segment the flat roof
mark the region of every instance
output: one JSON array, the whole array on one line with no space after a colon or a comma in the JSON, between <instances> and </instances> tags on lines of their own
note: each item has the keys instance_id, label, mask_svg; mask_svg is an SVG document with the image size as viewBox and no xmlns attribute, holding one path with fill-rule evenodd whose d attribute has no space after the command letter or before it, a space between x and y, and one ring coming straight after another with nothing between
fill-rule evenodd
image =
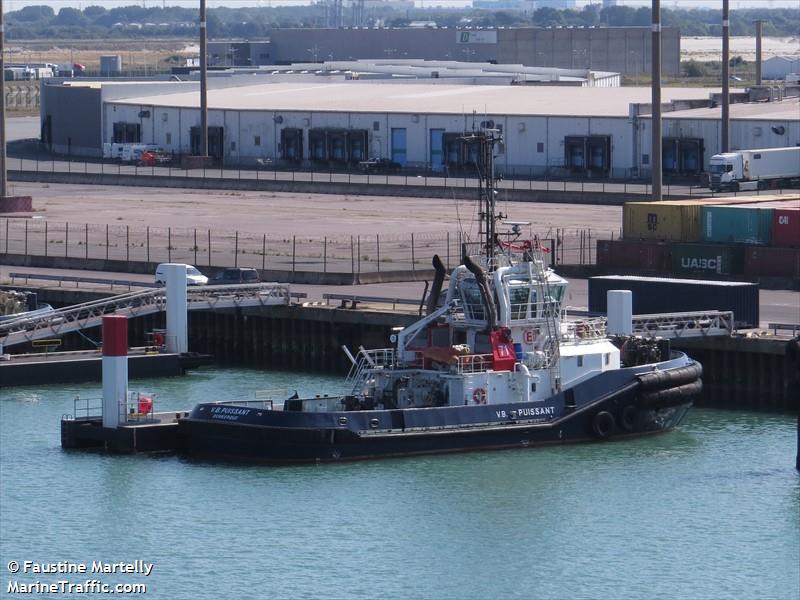
<instances>
[{"instance_id":1,"label":"flat roof","mask_svg":"<svg viewBox=\"0 0 800 600\"><path fill-rule=\"evenodd\" d=\"M730 104L730 119L783 120L800 120L800 98L795 97L776 102L734 103ZM711 108L700 108L663 113L663 119L679 118L700 119L721 119L721 106Z\"/></svg>"},{"instance_id":2,"label":"flat roof","mask_svg":"<svg viewBox=\"0 0 800 600\"><path fill-rule=\"evenodd\" d=\"M606 117L628 117L630 103L650 103L650 87L597 88L553 86L492 86L404 83L400 85L368 82L348 81L336 83L271 83L209 89L208 102L210 109L285 111L397 113L477 114ZM168 107L196 108L200 105L198 91L169 93L121 98L111 101L118 104L150 105ZM682 99L708 99L714 88L662 88L663 102Z\"/></svg>"}]
</instances>

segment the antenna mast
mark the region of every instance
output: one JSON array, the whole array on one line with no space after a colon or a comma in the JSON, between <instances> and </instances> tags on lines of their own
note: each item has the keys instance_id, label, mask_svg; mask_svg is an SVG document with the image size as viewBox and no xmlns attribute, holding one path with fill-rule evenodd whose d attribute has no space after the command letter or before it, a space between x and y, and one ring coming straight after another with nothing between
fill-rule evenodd
<instances>
[{"instance_id":1,"label":"antenna mast","mask_svg":"<svg viewBox=\"0 0 800 600\"><path fill-rule=\"evenodd\" d=\"M502 139L497 129L485 129L475 136L479 144L479 176L481 180L480 193L481 210L480 215L480 222L484 235L484 247L487 263L487 267L490 272L495 270L496 222L495 204L496 198L494 165L493 156L495 144L499 143Z\"/></svg>"}]
</instances>

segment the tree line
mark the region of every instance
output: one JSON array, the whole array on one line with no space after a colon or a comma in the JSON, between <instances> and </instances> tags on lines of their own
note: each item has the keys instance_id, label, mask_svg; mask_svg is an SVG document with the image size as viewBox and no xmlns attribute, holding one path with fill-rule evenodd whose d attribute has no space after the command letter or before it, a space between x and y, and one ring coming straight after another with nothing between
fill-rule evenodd
<instances>
[{"instance_id":1,"label":"tree line","mask_svg":"<svg viewBox=\"0 0 800 600\"><path fill-rule=\"evenodd\" d=\"M28 6L5 14L7 39L88 39L170 37L188 38L198 36L198 10L189 8L153 6L145 7L137 5L115 8L93 5L80 9L64 7L57 11L49 6ZM373 26L402 27L414 21L433 21L440 26L508 27L541 26L648 26L651 20L649 7L612 6L604 8L592 3L580 10L559 10L551 8L541 8L533 12L520 10L458 9L417 9L401 10L388 5L369 7L362 25ZM207 18L209 35L216 38L256 38L265 36L274 28L324 27L327 23L324 4L314 4L309 6L218 8L209 9ZM753 35L755 19L764 19L764 34L768 36L795 36L800 29L800 11L793 9L738 9L731 12L731 35ZM721 34L721 11L706 9L666 9L662 10L662 25L679 27L683 36L716 36ZM345 8L343 24L350 25L350 12Z\"/></svg>"}]
</instances>

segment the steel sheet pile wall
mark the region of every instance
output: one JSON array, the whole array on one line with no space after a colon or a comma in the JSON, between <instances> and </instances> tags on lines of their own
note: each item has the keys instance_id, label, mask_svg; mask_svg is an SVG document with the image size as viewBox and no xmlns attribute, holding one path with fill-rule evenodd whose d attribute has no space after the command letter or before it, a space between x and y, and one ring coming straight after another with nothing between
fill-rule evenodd
<instances>
[{"instance_id":1,"label":"steel sheet pile wall","mask_svg":"<svg viewBox=\"0 0 800 600\"><path fill-rule=\"evenodd\" d=\"M589 278L588 297L590 311L603 313L607 310L606 295L609 290L630 290L633 295L633 314L644 314L686 312L709 310L733 311L736 326L742 328L759 327L759 287L758 283L740 282L731 282L628 276L602 276Z\"/></svg>"},{"instance_id":2,"label":"steel sheet pile wall","mask_svg":"<svg viewBox=\"0 0 800 600\"><path fill-rule=\"evenodd\" d=\"M598 265L607 268L617 268L648 272L661 272L687 276L731 276L799 278L797 264L800 259L800 193L658 202L626 202L623 211L623 240L598 242ZM752 246L776 247L767 252L757 252Z\"/></svg>"}]
</instances>

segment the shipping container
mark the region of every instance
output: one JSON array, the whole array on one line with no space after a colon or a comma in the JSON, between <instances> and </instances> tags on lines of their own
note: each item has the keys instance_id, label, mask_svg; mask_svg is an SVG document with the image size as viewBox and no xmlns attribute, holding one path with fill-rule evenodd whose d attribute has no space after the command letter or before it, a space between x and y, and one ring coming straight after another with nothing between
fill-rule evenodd
<instances>
[{"instance_id":1,"label":"shipping container","mask_svg":"<svg viewBox=\"0 0 800 600\"><path fill-rule=\"evenodd\" d=\"M666 242L643 240L597 240L597 266L623 268L664 273L669 272L671 266L670 259L670 244Z\"/></svg>"},{"instance_id":2,"label":"shipping container","mask_svg":"<svg viewBox=\"0 0 800 600\"><path fill-rule=\"evenodd\" d=\"M751 247L745 249L744 262L744 274L749 277L773 277L800 278L800 249L784 247Z\"/></svg>"},{"instance_id":3,"label":"shipping container","mask_svg":"<svg viewBox=\"0 0 800 600\"><path fill-rule=\"evenodd\" d=\"M707 310L733 311L736 326L742 328L759 327L759 287L758 283L740 282L733 282L630 276L598 276L589 278L588 299L590 312L606 313L606 295L609 290L631 290L634 315L700 311Z\"/></svg>"},{"instance_id":4,"label":"shipping container","mask_svg":"<svg viewBox=\"0 0 800 600\"><path fill-rule=\"evenodd\" d=\"M772 246L789 246L796 247L800 246L800 207L794 207L790 208L777 208L773 209L772 229Z\"/></svg>"},{"instance_id":5,"label":"shipping container","mask_svg":"<svg viewBox=\"0 0 800 600\"><path fill-rule=\"evenodd\" d=\"M767 208L731 206L706 206L701 209L701 237L703 242L756 244L769 245L771 238L773 209Z\"/></svg>"},{"instance_id":6,"label":"shipping container","mask_svg":"<svg viewBox=\"0 0 800 600\"><path fill-rule=\"evenodd\" d=\"M703 275L707 276L722 275L735 275L742 274L743 270L744 246L716 244L704 244L676 243L671 246L672 272L676 275Z\"/></svg>"},{"instance_id":7,"label":"shipping container","mask_svg":"<svg viewBox=\"0 0 800 600\"><path fill-rule=\"evenodd\" d=\"M623 234L625 239L640 239L686 241L700 241L700 217L702 204L691 201L674 201L672 202L633 202L625 203L623 209Z\"/></svg>"}]
</instances>

